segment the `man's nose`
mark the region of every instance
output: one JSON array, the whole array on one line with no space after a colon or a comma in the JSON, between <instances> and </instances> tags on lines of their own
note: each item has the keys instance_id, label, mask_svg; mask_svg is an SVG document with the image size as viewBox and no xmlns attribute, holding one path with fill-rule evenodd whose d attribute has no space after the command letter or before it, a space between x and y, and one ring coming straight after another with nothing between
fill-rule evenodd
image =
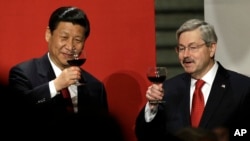
<instances>
[{"instance_id":1,"label":"man's nose","mask_svg":"<svg viewBox=\"0 0 250 141\"><path fill-rule=\"evenodd\" d=\"M69 50L73 50L75 47L73 40L68 40L66 44L67 49Z\"/></svg>"},{"instance_id":2,"label":"man's nose","mask_svg":"<svg viewBox=\"0 0 250 141\"><path fill-rule=\"evenodd\" d=\"M185 56L189 56L190 52L190 49L187 47L186 47L183 52L184 57Z\"/></svg>"}]
</instances>

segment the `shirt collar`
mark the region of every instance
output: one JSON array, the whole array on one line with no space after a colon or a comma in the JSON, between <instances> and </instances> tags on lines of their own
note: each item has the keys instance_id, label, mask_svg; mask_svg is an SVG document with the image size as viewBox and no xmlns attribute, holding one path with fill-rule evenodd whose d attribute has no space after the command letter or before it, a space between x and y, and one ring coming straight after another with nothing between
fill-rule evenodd
<instances>
[{"instance_id":1,"label":"shirt collar","mask_svg":"<svg viewBox=\"0 0 250 141\"><path fill-rule=\"evenodd\" d=\"M204 82L205 80L205 83L211 86L212 86L212 84L216 75L216 73L218 69L218 64L216 60L213 66L208 72L209 73L207 73L201 78ZM192 77L191 81L191 85L194 86L195 85L196 79L193 79Z\"/></svg>"}]
</instances>

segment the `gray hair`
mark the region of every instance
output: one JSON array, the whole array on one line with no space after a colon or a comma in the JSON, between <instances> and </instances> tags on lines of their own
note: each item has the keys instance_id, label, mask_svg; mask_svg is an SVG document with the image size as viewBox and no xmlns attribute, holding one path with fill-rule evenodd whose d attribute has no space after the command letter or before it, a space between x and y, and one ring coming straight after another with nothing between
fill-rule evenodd
<instances>
[{"instance_id":1,"label":"gray hair","mask_svg":"<svg viewBox=\"0 0 250 141\"><path fill-rule=\"evenodd\" d=\"M180 36L183 32L190 31L194 30L198 28L199 28L201 32L201 37L203 41L204 39L204 41L208 47L211 43L217 43L217 36L214 29L213 25L210 24L202 20L198 19L191 19L182 24L178 30L176 32L176 38L178 41Z\"/></svg>"}]
</instances>

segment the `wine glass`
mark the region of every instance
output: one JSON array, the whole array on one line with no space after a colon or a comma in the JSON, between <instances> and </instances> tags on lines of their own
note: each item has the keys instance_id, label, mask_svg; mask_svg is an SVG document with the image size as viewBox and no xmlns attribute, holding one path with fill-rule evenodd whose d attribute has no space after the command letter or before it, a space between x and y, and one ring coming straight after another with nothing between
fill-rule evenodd
<instances>
[{"instance_id":1,"label":"wine glass","mask_svg":"<svg viewBox=\"0 0 250 141\"><path fill-rule=\"evenodd\" d=\"M157 84L162 83L166 80L167 74L167 69L166 67L152 66L154 67L149 67L147 71L147 77L150 82ZM150 100L152 101L148 101L152 104L165 103L165 101L161 100Z\"/></svg>"},{"instance_id":2,"label":"wine glass","mask_svg":"<svg viewBox=\"0 0 250 141\"><path fill-rule=\"evenodd\" d=\"M80 57L79 56L79 52L74 48L73 50L72 48L73 59L69 60L67 60L68 64L72 66L80 66L84 64L86 60L86 51L82 50ZM83 83L82 83L77 80L76 81L75 85L78 86L85 84Z\"/></svg>"}]
</instances>

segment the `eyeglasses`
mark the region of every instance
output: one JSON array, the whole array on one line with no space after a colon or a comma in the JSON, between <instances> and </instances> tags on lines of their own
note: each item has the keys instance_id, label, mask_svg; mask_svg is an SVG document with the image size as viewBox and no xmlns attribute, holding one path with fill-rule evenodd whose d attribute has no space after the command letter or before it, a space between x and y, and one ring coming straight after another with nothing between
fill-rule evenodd
<instances>
[{"instance_id":1,"label":"eyeglasses","mask_svg":"<svg viewBox=\"0 0 250 141\"><path fill-rule=\"evenodd\" d=\"M176 48L177 53L184 53L186 49L187 48L189 52L193 52L192 53L199 51L197 50L206 44L207 43L204 43L199 45L195 44L192 44L186 47L181 45L180 45L177 47Z\"/></svg>"}]
</instances>

